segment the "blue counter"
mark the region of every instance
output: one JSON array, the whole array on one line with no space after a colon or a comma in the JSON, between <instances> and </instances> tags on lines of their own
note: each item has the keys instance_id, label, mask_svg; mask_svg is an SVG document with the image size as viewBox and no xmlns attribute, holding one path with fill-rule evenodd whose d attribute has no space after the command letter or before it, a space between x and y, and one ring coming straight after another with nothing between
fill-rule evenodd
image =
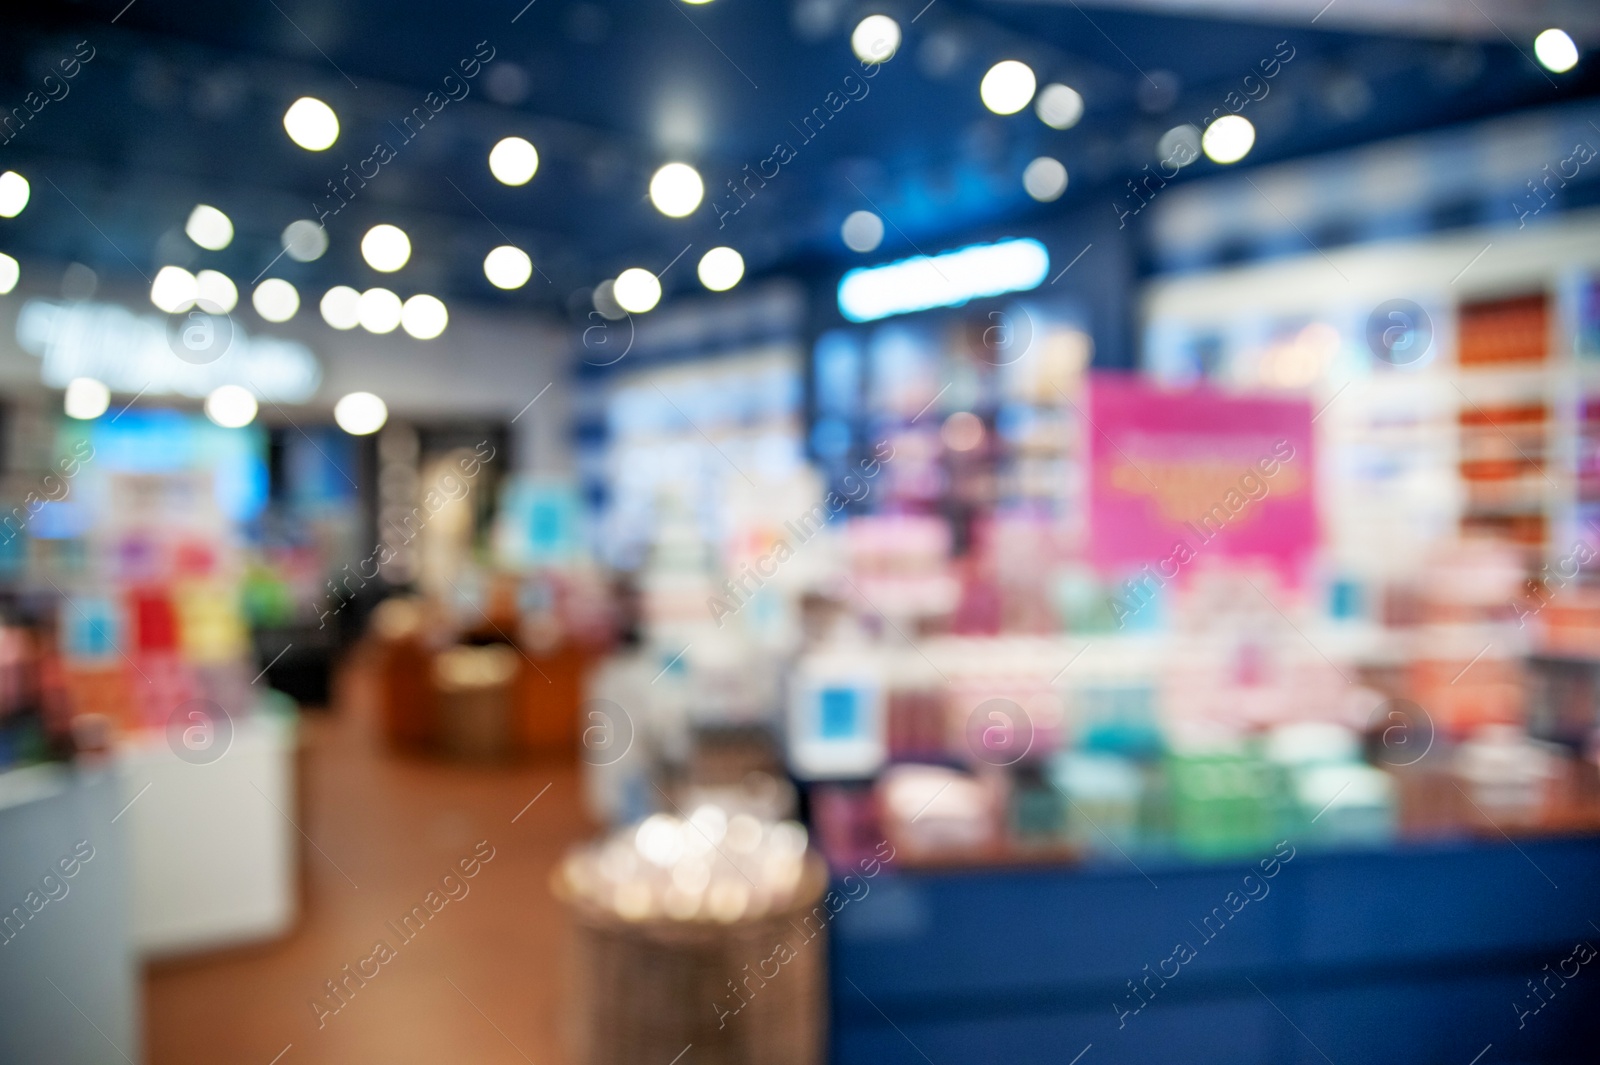
<instances>
[{"instance_id":1,"label":"blue counter","mask_svg":"<svg viewBox=\"0 0 1600 1065\"><path fill-rule=\"evenodd\" d=\"M1156 859L996 871L907 871L888 866L833 920L831 992L833 1061L845 1065L1005 1063L1064 1065L1145 1062L1233 1065L1334 1065L1600 1061L1600 963L1580 941L1600 946L1600 838L1401 845L1383 851L1320 853L1299 850L1268 879L1256 861L1205 865Z\"/></svg>"}]
</instances>

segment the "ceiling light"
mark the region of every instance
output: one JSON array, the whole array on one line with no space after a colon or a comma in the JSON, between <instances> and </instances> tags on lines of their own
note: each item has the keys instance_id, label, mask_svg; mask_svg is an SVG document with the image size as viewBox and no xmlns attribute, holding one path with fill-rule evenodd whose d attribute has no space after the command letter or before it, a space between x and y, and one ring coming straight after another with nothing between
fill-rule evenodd
<instances>
[{"instance_id":1,"label":"ceiling light","mask_svg":"<svg viewBox=\"0 0 1600 1065\"><path fill-rule=\"evenodd\" d=\"M659 302L662 292L659 281L654 274L641 268L629 268L618 275L613 285L612 295L618 305L625 311L632 313L645 313L654 308Z\"/></svg>"},{"instance_id":2,"label":"ceiling light","mask_svg":"<svg viewBox=\"0 0 1600 1065\"><path fill-rule=\"evenodd\" d=\"M353 288L346 286L337 286L328 290L320 301L320 311L327 325L339 330L349 330L355 328L360 322L358 309L361 294Z\"/></svg>"},{"instance_id":3,"label":"ceiling light","mask_svg":"<svg viewBox=\"0 0 1600 1065\"><path fill-rule=\"evenodd\" d=\"M395 272L405 266L411 254L411 244L405 232L393 225L381 224L371 228L362 239L361 250L364 260L375 270L387 273Z\"/></svg>"},{"instance_id":4,"label":"ceiling light","mask_svg":"<svg viewBox=\"0 0 1600 1065\"><path fill-rule=\"evenodd\" d=\"M1028 105L1034 96L1036 85L1036 79L1033 70L1024 63L1014 60L1004 60L992 66L982 79L980 86L980 96L985 106L994 113L1001 115L1012 115Z\"/></svg>"},{"instance_id":5,"label":"ceiling light","mask_svg":"<svg viewBox=\"0 0 1600 1065\"><path fill-rule=\"evenodd\" d=\"M225 428L240 428L252 422L258 413L258 402L250 390L235 384L225 384L212 391L204 401L204 413L214 423Z\"/></svg>"},{"instance_id":6,"label":"ceiling light","mask_svg":"<svg viewBox=\"0 0 1600 1065\"><path fill-rule=\"evenodd\" d=\"M519 248L507 244L492 249L485 258L483 267L486 278L497 288L508 290L520 288L531 278L532 270L531 258Z\"/></svg>"},{"instance_id":7,"label":"ceiling light","mask_svg":"<svg viewBox=\"0 0 1600 1065\"><path fill-rule=\"evenodd\" d=\"M7 294L12 291L20 278L20 267L17 259L0 252L0 295Z\"/></svg>"},{"instance_id":8,"label":"ceiling light","mask_svg":"<svg viewBox=\"0 0 1600 1065\"><path fill-rule=\"evenodd\" d=\"M627 313L617 304L614 294L615 279L607 279L596 285L591 295L591 301L595 311L605 319L614 321L622 319Z\"/></svg>"},{"instance_id":9,"label":"ceiling light","mask_svg":"<svg viewBox=\"0 0 1600 1065\"><path fill-rule=\"evenodd\" d=\"M203 309L209 313L229 313L236 307L238 298L237 288L230 278L217 270L202 270L196 275L197 289L197 301Z\"/></svg>"},{"instance_id":10,"label":"ceiling light","mask_svg":"<svg viewBox=\"0 0 1600 1065\"><path fill-rule=\"evenodd\" d=\"M340 428L353 435L369 435L379 430L386 422L388 413L386 405L382 399L370 392L355 392L343 396L334 406L334 418Z\"/></svg>"},{"instance_id":11,"label":"ceiling light","mask_svg":"<svg viewBox=\"0 0 1600 1065\"><path fill-rule=\"evenodd\" d=\"M1025 169L1023 176L1023 185L1029 196L1040 202L1052 202L1062 195L1068 185L1068 174L1064 165L1054 158L1042 156L1033 160Z\"/></svg>"},{"instance_id":12,"label":"ceiling light","mask_svg":"<svg viewBox=\"0 0 1600 1065\"><path fill-rule=\"evenodd\" d=\"M429 340L440 336L448 324L448 312L444 303L433 295L417 294L406 300L401 309L401 323L406 333L416 339Z\"/></svg>"},{"instance_id":13,"label":"ceiling light","mask_svg":"<svg viewBox=\"0 0 1600 1065\"><path fill-rule=\"evenodd\" d=\"M195 276L185 269L175 266L163 266L152 281L150 296L151 302L166 313L179 313L191 307L200 296L199 284Z\"/></svg>"},{"instance_id":14,"label":"ceiling light","mask_svg":"<svg viewBox=\"0 0 1600 1065\"><path fill-rule=\"evenodd\" d=\"M884 232L883 221L871 211L859 210L848 215L841 228L842 241L852 250L861 253L873 252L881 243Z\"/></svg>"},{"instance_id":15,"label":"ceiling light","mask_svg":"<svg viewBox=\"0 0 1600 1065\"><path fill-rule=\"evenodd\" d=\"M1564 30L1552 28L1540 33L1536 38L1534 44L1535 53L1540 63L1552 72L1563 73L1572 69L1579 62L1579 52L1573 40Z\"/></svg>"},{"instance_id":16,"label":"ceiling light","mask_svg":"<svg viewBox=\"0 0 1600 1065\"><path fill-rule=\"evenodd\" d=\"M863 63L874 64L885 62L895 55L901 41L900 27L894 19L882 14L866 16L856 27L851 36L851 46L854 53Z\"/></svg>"},{"instance_id":17,"label":"ceiling light","mask_svg":"<svg viewBox=\"0 0 1600 1065\"><path fill-rule=\"evenodd\" d=\"M489 155L488 161L491 172L498 181L509 186L520 186L526 184L536 173L539 162L538 152L533 144L520 137L507 137L496 143Z\"/></svg>"},{"instance_id":18,"label":"ceiling light","mask_svg":"<svg viewBox=\"0 0 1600 1065\"><path fill-rule=\"evenodd\" d=\"M0 175L0 217L12 218L19 214L28 203L31 190L29 182L21 175L14 171L7 171Z\"/></svg>"},{"instance_id":19,"label":"ceiling light","mask_svg":"<svg viewBox=\"0 0 1600 1065\"><path fill-rule=\"evenodd\" d=\"M311 151L322 151L331 146L339 136L339 124L337 116L327 103L312 97L300 97L284 113L283 124L288 135L298 146Z\"/></svg>"},{"instance_id":20,"label":"ceiling light","mask_svg":"<svg viewBox=\"0 0 1600 1065\"><path fill-rule=\"evenodd\" d=\"M298 312L300 301L298 292L290 282L279 278L268 278L258 285L252 295L252 303L258 315L268 322L278 323L289 321Z\"/></svg>"},{"instance_id":21,"label":"ceiling light","mask_svg":"<svg viewBox=\"0 0 1600 1065\"><path fill-rule=\"evenodd\" d=\"M1201 142L1200 131L1192 124L1183 124L1166 131L1159 140L1156 147L1158 160L1165 166L1174 166L1181 168L1192 163L1201 156Z\"/></svg>"},{"instance_id":22,"label":"ceiling light","mask_svg":"<svg viewBox=\"0 0 1600 1065\"><path fill-rule=\"evenodd\" d=\"M695 169L687 164L675 162L666 164L656 171L650 182L649 195L653 204L661 213L674 218L685 217L696 209L703 198L704 188L701 177Z\"/></svg>"},{"instance_id":23,"label":"ceiling light","mask_svg":"<svg viewBox=\"0 0 1600 1065\"><path fill-rule=\"evenodd\" d=\"M64 410L67 416L81 420L91 420L97 418L109 408L110 392L105 384L96 379L85 377L72 379L67 385L64 398Z\"/></svg>"},{"instance_id":24,"label":"ceiling light","mask_svg":"<svg viewBox=\"0 0 1600 1065\"><path fill-rule=\"evenodd\" d=\"M326 252L328 245L328 237L324 226L311 220L303 219L290 223L281 234L281 245L290 258L300 262L309 262L318 259Z\"/></svg>"},{"instance_id":25,"label":"ceiling light","mask_svg":"<svg viewBox=\"0 0 1600 1065\"><path fill-rule=\"evenodd\" d=\"M362 293L357 304L357 316L359 324L369 332L380 335L390 333L400 325L403 304L396 293L381 287L375 287Z\"/></svg>"},{"instance_id":26,"label":"ceiling light","mask_svg":"<svg viewBox=\"0 0 1600 1065\"><path fill-rule=\"evenodd\" d=\"M201 203L193 209L185 225L185 232L194 243L207 250L222 250L230 244L234 235L234 227L228 216L221 210Z\"/></svg>"},{"instance_id":27,"label":"ceiling light","mask_svg":"<svg viewBox=\"0 0 1600 1065\"><path fill-rule=\"evenodd\" d=\"M1035 106L1037 116L1047 125L1058 130L1068 129L1076 125L1082 117L1084 106L1083 97L1074 89L1061 83L1053 83L1044 87L1039 93Z\"/></svg>"},{"instance_id":28,"label":"ceiling light","mask_svg":"<svg viewBox=\"0 0 1600 1065\"><path fill-rule=\"evenodd\" d=\"M745 267L744 261L740 253L730 247L718 247L708 250L700 261L698 267L698 276L703 285L709 290L717 292L727 291L737 285L744 275Z\"/></svg>"},{"instance_id":29,"label":"ceiling light","mask_svg":"<svg viewBox=\"0 0 1600 1065\"><path fill-rule=\"evenodd\" d=\"M1217 163L1226 164L1236 163L1250 152L1255 139L1255 130L1249 120L1239 115L1230 114L1222 116L1211 123L1202 136L1202 147L1206 156Z\"/></svg>"}]
</instances>

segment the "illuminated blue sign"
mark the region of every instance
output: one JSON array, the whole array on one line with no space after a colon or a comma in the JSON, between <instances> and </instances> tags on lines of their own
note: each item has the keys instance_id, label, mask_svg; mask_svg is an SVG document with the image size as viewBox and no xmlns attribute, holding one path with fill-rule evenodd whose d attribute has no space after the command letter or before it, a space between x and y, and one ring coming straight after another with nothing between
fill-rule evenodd
<instances>
[{"instance_id":1,"label":"illuminated blue sign","mask_svg":"<svg viewBox=\"0 0 1600 1065\"><path fill-rule=\"evenodd\" d=\"M850 321L863 322L932 308L961 305L973 299L1033 289L1043 282L1049 271L1049 253L1039 241L1024 238L967 247L933 256L918 256L878 266L852 269L839 281L838 302L841 313Z\"/></svg>"}]
</instances>

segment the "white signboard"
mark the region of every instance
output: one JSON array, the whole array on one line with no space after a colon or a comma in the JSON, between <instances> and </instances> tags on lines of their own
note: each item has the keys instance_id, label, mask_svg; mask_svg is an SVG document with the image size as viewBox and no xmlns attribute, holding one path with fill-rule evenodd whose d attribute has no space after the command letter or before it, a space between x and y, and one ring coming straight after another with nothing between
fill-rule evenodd
<instances>
[{"instance_id":1,"label":"white signboard","mask_svg":"<svg viewBox=\"0 0 1600 1065\"><path fill-rule=\"evenodd\" d=\"M200 398L224 384L240 384L265 401L301 402L313 397L321 379L321 367L312 351L301 342L269 337L251 337L233 317L196 310L177 315L137 314L121 306L84 301L67 302L33 299L24 304L17 319L17 341L24 350L41 358L41 381L59 389L78 376L96 378L115 392L178 395Z\"/></svg>"}]
</instances>

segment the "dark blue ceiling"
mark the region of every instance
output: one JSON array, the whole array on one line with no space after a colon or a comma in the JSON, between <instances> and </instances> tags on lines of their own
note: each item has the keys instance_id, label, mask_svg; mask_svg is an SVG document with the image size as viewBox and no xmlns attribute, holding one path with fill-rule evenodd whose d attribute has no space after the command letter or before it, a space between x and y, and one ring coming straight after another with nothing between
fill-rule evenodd
<instances>
[{"instance_id":1,"label":"dark blue ceiling","mask_svg":"<svg viewBox=\"0 0 1600 1065\"><path fill-rule=\"evenodd\" d=\"M1054 5L915 0L866 6L831 0L719 0L694 7L677 0L478 2L259 0L236 4L179 0L89 0L10 12L0 48L0 106L15 107L80 40L96 50L63 97L42 109L0 149L0 169L17 168L34 182L33 205L18 219L0 221L0 249L47 266L81 260L107 276L137 280L165 262L201 255L180 236L183 221L196 201L223 207L239 227L233 246L203 259L246 285L279 253L278 233L372 154L381 140L396 154L329 224L331 252L317 263L277 262L272 271L314 294L333 284L378 284L356 249L369 225L393 221L411 233L415 256L391 287L525 307L566 308L576 292L633 264L659 271L686 246L735 245L755 272L835 270L857 258L839 242L839 224L849 211L874 206L892 223L877 258L946 245L975 230L1037 221L1104 201L1153 157L1160 133L1184 121L1199 124L1287 41L1294 54L1249 113L1260 135L1246 166L1600 91L1586 64L1558 79L1533 66L1514 45L1397 38ZM1078 87L1088 104L1083 122L1069 131L1050 130L1029 110L1004 118L984 111L976 89L986 67L1003 57L1026 60L1041 78ZM859 17L878 10L897 17L906 34L899 53L809 142L796 125L859 72L847 39ZM707 180L707 203L684 221L661 217L644 196L651 171L671 158L692 162ZM342 135L328 152L308 153L288 142L280 118L290 101L308 93L329 101L341 117ZM495 52L462 101L447 104L407 142L398 126L483 41ZM503 188L487 172L488 147L507 134L526 135L542 152L539 174L524 188ZM499 294L481 276L482 254L508 238L531 252L540 271L524 291ZM783 141L797 154L719 231L715 201L730 202L725 183L762 164ZM1039 206L1022 192L1021 170L1040 153L1061 158L1072 176L1065 198ZM693 287L692 257L666 277L667 289ZM1186 180L1219 169L1205 160L1183 171Z\"/></svg>"}]
</instances>

